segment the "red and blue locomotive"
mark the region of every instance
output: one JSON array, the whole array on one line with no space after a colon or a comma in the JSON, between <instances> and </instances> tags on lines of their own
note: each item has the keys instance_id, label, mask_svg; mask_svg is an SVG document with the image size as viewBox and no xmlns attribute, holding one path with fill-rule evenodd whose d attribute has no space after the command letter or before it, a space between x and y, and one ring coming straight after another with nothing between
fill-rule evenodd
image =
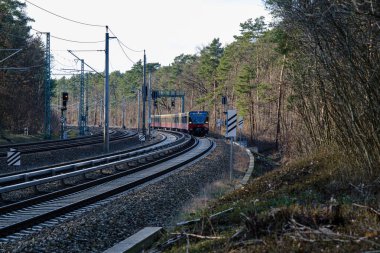
<instances>
[{"instance_id":1,"label":"red and blue locomotive","mask_svg":"<svg viewBox=\"0 0 380 253\"><path fill-rule=\"evenodd\" d=\"M207 111L190 111L190 112L174 114L156 115L152 115L152 127L156 129L168 129L178 131L182 131L187 132L193 135L200 136L204 136L208 134L209 128L209 116Z\"/></svg>"}]
</instances>

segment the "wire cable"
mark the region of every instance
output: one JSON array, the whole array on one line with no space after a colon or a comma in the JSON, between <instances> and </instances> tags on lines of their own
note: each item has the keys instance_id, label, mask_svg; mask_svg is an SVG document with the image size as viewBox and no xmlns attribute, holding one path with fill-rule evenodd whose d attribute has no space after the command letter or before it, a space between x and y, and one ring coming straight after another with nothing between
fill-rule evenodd
<instances>
[{"instance_id":1,"label":"wire cable","mask_svg":"<svg viewBox=\"0 0 380 253\"><path fill-rule=\"evenodd\" d=\"M7 31L4 30L6 29L0 28L0 31L4 32L4 34L17 38L22 39L26 39L29 37L25 36L25 37L13 34Z\"/></svg>"},{"instance_id":2,"label":"wire cable","mask_svg":"<svg viewBox=\"0 0 380 253\"><path fill-rule=\"evenodd\" d=\"M115 34L112 30L108 27L109 30L114 37L116 37L116 38L119 42L120 43L126 48L129 50L133 51L134 52L142 52L145 50L135 50L125 45Z\"/></svg>"},{"instance_id":3,"label":"wire cable","mask_svg":"<svg viewBox=\"0 0 380 253\"><path fill-rule=\"evenodd\" d=\"M120 47L127 59L134 64L136 64L126 53L122 46L121 47L121 42L120 44L119 40L117 40Z\"/></svg>"},{"instance_id":4,"label":"wire cable","mask_svg":"<svg viewBox=\"0 0 380 253\"><path fill-rule=\"evenodd\" d=\"M67 65L58 60L55 56L52 61L55 63L56 62L60 65L66 67L73 67L68 65Z\"/></svg>"},{"instance_id":5,"label":"wire cable","mask_svg":"<svg viewBox=\"0 0 380 253\"><path fill-rule=\"evenodd\" d=\"M25 0L25 2L30 4L40 9L53 15L66 20L69 21L79 24L89 26L96 27L100 27L104 28L105 26L106 25L91 24L74 20L72 19L67 18L52 12L37 5L27 0Z\"/></svg>"},{"instance_id":6,"label":"wire cable","mask_svg":"<svg viewBox=\"0 0 380 253\"><path fill-rule=\"evenodd\" d=\"M45 64L41 64L39 65L30 66L24 67L1 67L0 70L17 70L24 71L28 70L32 68L36 68L40 67L45 66Z\"/></svg>"},{"instance_id":7,"label":"wire cable","mask_svg":"<svg viewBox=\"0 0 380 253\"><path fill-rule=\"evenodd\" d=\"M16 50L17 50L17 51L13 53L5 58L4 57L1 61L0 59L0 63L10 58L15 55L21 51L22 51L22 49L14 49ZM3 50L6 51L15 50L13 49L5 50L7 49Z\"/></svg>"},{"instance_id":8,"label":"wire cable","mask_svg":"<svg viewBox=\"0 0 380 253\"><path fill-rule=\"evenodd\" d=\"M89 44L101 43L105 42L105 40L99 41L77 41L63 38L51 35L50 36L50 37L61 40L74 43ZM39 33L45 33L43 32L42 32L36 29L32 28L31 29Z\"/></svg>"}]
</instances>

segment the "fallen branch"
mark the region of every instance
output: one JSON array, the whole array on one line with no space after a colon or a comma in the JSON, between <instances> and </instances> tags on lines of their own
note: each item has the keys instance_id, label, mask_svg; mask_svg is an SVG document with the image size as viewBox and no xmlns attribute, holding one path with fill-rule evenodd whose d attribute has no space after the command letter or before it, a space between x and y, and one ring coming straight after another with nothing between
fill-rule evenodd
<instances>
[{"instance_id":1,"label":"fallen branch","mask_svg":"<svg viewBox=\"0 0 380 253\"><path fill-rule=\"evenodd\" d=\"M170 238L165 242L158 245L154 248L149 251L149 253L160 253L165 250L170 248L179 241L187 237L183 234L178 234L177 236Z\"/></svg>"},{"instance_id":2,"label":"fallen branch","mask_svg":"<svg viewBox=\"0 0 380 253\"><path fill-rule=\"evenodd\" d=\"M183 235L187 236L192 237L203 239L225 239L225 237L211 236L206 236L194 234L186 233L170 233L173 235Z\"/></svg>"},{"instance_id":3,"label":"fallen branch","mask_svg":"<svg viewBox=\"0 0 380 253\"><path fill-rule=\"evenodd\" d=\"M380 212L375 209L371 207L358 204L354 203L353 202L353 206L354 206L367 209L372 212L379 216L380 216Z\"/></svg>"},{"instance_id":4,"label":"fallen branch","mask_svg":"<svg viewBox=\"0 0 380 253\"><path fill-rule=\"evenodd\" d=\"M336 233L334 232L330 229L326 227L321 227L317 229L313 229L305 225L301 224L297 222L293 219L291 219L291 223L293 224L293 229L296 230L297 235L298 235L300 240L305 240L305 238L301 235L309 235L324 236L328 238L330 240L341 242L346 242L355 241L356 243L363 242L369 243L378 247L380 246L380 244L377 243L373 241L367 239L367 237L357 237L349 235ZM344 238L345 238L350 240L344 240ZM291 235L289 234L292 237Z\"/></svg>"},{"instance_id":5,"label":"fallen branch","mask_svg":"<svg viewBox=\"0 0 380 253\"><path fill-rule=\"evenodd\" d=\"M189 225L200 222L205 219L210 221L214 220L223 215L232 211L235 208L230 208L223 211L213 214L212 215L208 217L195 219L193 220L179 222L175 225L178 226L182 226Z\"/></svg>"},{"instance_id":6,"label":"fallen branch","mask_svg":"<svg viewBox=\"0 0 380 253\"><path fill-rule=\"evenodd\" d=\"M241 228L234 234L233 234L229 240L229 241L233 241L238 239L239 238L245 233L247 232L246 229L247 228Z\"/></svg>"}]
</instances>

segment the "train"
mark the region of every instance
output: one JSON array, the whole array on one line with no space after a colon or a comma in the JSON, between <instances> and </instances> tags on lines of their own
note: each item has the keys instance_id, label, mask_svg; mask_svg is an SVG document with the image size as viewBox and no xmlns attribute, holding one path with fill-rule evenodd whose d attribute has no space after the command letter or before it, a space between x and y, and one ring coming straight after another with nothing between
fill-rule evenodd
<instances>
[{"instance_id":1,"label":"train","mask_svg":"<svg viewBox=\"0 0 380 253\"><path fill-rule=\"evenodd\" d=\"M180 131L187 132L193 135L198 136L204 136L208 134L209 128L209 113L206 111L189 111L191 112L179 113L175 114L153 115L152 120L151 126L155 129L167 129L176 131Z\"/></svg>"}]
</instances>

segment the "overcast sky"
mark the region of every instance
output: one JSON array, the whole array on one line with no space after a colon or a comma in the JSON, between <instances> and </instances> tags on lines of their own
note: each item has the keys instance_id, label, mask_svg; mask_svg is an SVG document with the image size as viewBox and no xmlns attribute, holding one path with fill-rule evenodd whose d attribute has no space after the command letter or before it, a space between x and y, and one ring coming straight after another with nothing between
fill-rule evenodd
<instances>
[{"instance_id":1,"label":"overcast sky","mask_svg":"<svg viewBox=\"0 0 380 253\"><path fill-rule=\"evenodd\" d=\"M168 65L172 63L174 58L181 54L197 54L197 49L210 43L213 38L219 38L223 45L233 42L233 35L239 34L239 24L251 18L255 19L260 16L265 16L268 22L270 17L261 0L142 0L110 0L106 1L92 0L29 0L34 4L67 18L86 23L100 25L108 25L118 38L127 46L135 50L146 49L147 62L158 62L162 65ZM48 13L32 5L27 2L26 14L36 21L31 24L34 29L44 32L50 32L52 36L78 41L102 41L105 37L105 28L82 25L65 20ZM68 42L51 38L51 49L55 60L53 64L53 73L62 73L66 71L61 69L79 68L79 63L74 62L74 57L66 50L104 50L104 43L92 44L83 44ZM123 72L130 69L133 63L125 56L116 40L110 40L110 71L119 70ZM78 52L74 53L96 69L100 71L104 71L104 52ZM133 52L125 48L125 52L134 63L143 57L143 52ZM40 35L44 39L44 35Z\"/></svg>"}]
</instances>

